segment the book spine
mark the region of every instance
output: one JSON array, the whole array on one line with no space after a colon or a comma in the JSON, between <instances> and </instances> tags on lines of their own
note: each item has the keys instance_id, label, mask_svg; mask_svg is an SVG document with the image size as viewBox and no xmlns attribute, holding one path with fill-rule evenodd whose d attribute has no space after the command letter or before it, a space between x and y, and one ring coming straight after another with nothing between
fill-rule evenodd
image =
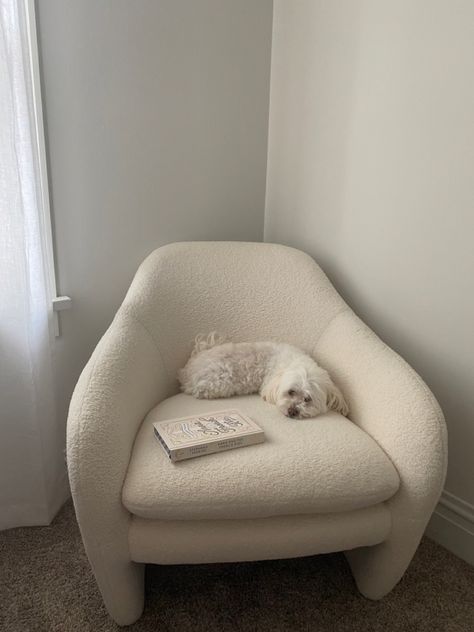
<instances>
[{"instance_id":1,"label":"book spine","mask_svg":"<svg viewBox=\"0 0 474 632\"><path fill-rule=\"evenodd\" d=\"M264 432L259 433L255 433L234 438L230 438L224 439L207 444L185 447L187 448L170 449L169 452L170 459L174 462L188 459L203 455L211 454L236 448L243 447L264 442Z\"/></svg>"},{"instance_id":2,"label":"book spine","mask_svg":"<svg viewBox=\"0 0 474 632\"><path fill-rule=\"evenodd\" d=\"M170 460L174 460L172 457L171 452L159 433L155 427L154 429L154 433L155 437L159 442L161 446L166 453Z\"/></svg>"}]
</instances>

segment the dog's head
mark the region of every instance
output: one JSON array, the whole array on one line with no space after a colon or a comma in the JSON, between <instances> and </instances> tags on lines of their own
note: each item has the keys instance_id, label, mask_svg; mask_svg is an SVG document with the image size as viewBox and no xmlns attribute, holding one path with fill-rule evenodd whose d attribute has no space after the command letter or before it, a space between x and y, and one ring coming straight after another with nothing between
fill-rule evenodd
<instances>
[{"instance_id":1,"label":"dog's head","mask_svg":"<svg viewBox=\"0 0 474 632\"><path fill-rule=\"evenodd\" d=\"M325 413L329 410L334 410L344 415L348 415L348 407L339 389L333 382L325 370L316 366L311 368L301 367L289 368L273 376L262 391L262 395L265 400L276 405L283 414L291 418L297 419L310 418Z\"/></svg>"}]
</instances>

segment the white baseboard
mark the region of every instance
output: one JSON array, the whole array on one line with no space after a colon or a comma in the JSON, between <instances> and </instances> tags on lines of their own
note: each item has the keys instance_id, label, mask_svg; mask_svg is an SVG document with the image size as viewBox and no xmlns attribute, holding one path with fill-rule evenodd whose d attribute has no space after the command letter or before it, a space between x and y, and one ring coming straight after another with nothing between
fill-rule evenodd
<instances>
[{"instance_id":1,"label":"white baseboard","mask_svg":"<svg viewBox=\"0 0 474 632\"><path fill-rule=\"evenodd\" d=\"M446 491L444 491L436 509L429 523L426 531L426 535L443 546L462 559L474 566L474 506L469 503Z\"/></svg>"}]
</instances>

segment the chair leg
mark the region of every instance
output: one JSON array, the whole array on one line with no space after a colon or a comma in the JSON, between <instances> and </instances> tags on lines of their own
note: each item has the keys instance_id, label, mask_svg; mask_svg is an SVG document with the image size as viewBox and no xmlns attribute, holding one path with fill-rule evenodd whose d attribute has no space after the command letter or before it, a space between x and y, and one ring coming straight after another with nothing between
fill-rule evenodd
<instances>
[{"instance_id":1,"label":"chair leg","mask_svg":"<svg viewBox=\"0 0 474 632\"><path fill-rule=\"evenodd\" d=\"M110 615L118 625L123 626L130 625L139 619L143 611L144 605L144 571L145 565L132 562L128 560L112 559L110 557L101 555L100 565L97 560L91 560L95 577L105 605Z\"/></svg>"},{"instance_id":2,"label":"chair leg","mask_svg":"<svg viewBox=\"0 0 474 632\"><path fill-rule=\"evenodd\" d=\"M362 595L372 600L381 599L393 589L403 576L415 553L424 530L417 524L415 529L403 530L397 533L392 533L388 540L378 545L351 550L345 553L357 586Z\"/></svg>"}]
</instances>

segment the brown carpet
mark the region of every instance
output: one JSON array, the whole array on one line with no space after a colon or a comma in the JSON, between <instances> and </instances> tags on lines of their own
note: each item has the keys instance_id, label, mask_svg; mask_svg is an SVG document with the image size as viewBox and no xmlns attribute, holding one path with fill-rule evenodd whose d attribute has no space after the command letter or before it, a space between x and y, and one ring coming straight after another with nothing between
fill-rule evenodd
<instances>
[{"instance_id":1,"label":"brown carpet","mask_svg":"<svg viewBox=\"0 0 474 632\"><path fill-rule=\"evenodd\" d=\"M379 602L368 601L358 594L343 556L338 554L290 560L233 564L163 567L148 567L146 583L147 589L145 612L139 622L126 629L135 631L220 632L234 631L389 632L474 632L474 569L428 539L424 539L406 576L391 594ZM106 613L84 554L72 506L68 502L51 526L16 529L0 533L0 632L70 632L119 630Z\"/></svg>"}]
</instances>

